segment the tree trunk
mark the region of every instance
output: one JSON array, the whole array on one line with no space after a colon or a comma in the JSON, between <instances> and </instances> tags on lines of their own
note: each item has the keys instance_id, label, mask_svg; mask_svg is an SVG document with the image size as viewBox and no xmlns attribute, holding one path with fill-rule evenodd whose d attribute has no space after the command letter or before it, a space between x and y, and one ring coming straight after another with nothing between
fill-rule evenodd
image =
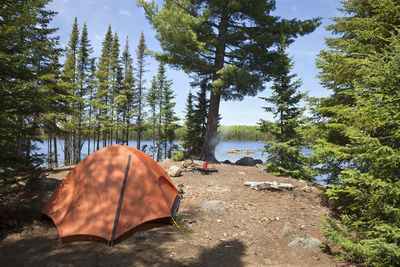
<instances>
[{"instance_id":1,"label":"tree trunk","mask_svg":"<svg viewBox=\"0 0 400 267\"><path fill-rule=\"evenodd\" d=\"M204 140L201 154L199 159L209 162L217 162L215 155L215 148L218 142L217 131L218 119L219 115L220 95L219 93L215 94L214 92L211 92L210 99L210 103L208 116L207 123L206 131Z\"/></svg>"},{"instance_id":2,"label":"tree trunk","mask_svg":"<svg viewBox=\"0 0 400 267\"><path fill-rule=\"evenodd\" d=\"M54 166L57 167L58 167L58 162L57 147L57 138L55 134L54 139Z\"/></svg>"},{"instance_id":3,"label":"tree trunk","mask_svg":"<svg viewBox=\"0 0 400 267\"><path fill-rule=\"evenodd\" d=\"M215 155L215 148L218 143L217 129L218 123L219 113L219 109L221 96L218 88L212 88L210 96L210 103L206 131L202 149L200 156L200 159L205 161L212 162L217 162ZM226 47L227 30L229 19L229 12L226 3L221 13L221 17L220 22L218 28L218 41L219 43L216 47L215 60L215 64L216 70L213 76L213 82L220 77L216 72L223 68L224 64L225 51Z\"/></svg>"}]
</instances>

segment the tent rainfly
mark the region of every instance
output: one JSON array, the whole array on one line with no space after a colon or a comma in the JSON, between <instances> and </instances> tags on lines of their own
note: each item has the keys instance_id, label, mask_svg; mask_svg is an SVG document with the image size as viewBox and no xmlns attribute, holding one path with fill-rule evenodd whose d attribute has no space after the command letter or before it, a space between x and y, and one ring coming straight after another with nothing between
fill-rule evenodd
<instances>
[{"instance_id":1,"label":"tent rainfly","mask_svg":"<svg viewBox=\"0 0 400 267\"><path fill-rule=\"evenodd\" d=\"M126 234L138 231L146 224L163 221L173 221L179 208L180 196L172 181L162 167L150 157L141 151L128 146L118 145L112 145L99 150L91 154L78 164L65 178L55 191L41 212L50 217L57 228L60 240L70 237L91 237L104 239L112 246L116 240Z\"/></svg>"}]
</instances>

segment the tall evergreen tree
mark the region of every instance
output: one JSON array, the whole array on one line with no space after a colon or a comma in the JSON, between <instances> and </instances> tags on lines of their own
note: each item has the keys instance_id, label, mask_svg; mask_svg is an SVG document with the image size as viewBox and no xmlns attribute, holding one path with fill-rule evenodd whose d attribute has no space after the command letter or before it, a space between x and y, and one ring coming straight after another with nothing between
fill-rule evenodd
<instances>
[{"instance_id":1,"label":"tall evergreen tree","mask_svg":"<svg viewBox=\"0 0 400 267\"><path fill-rule=\"evenodd\" d=\"M141 149L141 134L144 128L144 110L145 90L144 83L145 85L144 73L148 71L145 69L146 63L146 58L148 54L147 51L147 47L145 43L145 39L142 31L139 42L136 52L136 60L137 82L137 110L138 110L136 123L137 139L137 149Z\"/></svg>"},{"instance_id":2,"label":"tall evergreen tree","mask_svg":"<svg viewBox=\"0 0 400 267\"><path fill-rule=\"evenodd\" d=\"M149 119L151 126L151 138L153 143L152 144L152 157L155 158L156 152L155 154L156 148L156 140L158 140L156 133L157 125L159 114L157 111L157 107L159 103L159 96L160 94L156 75L154 75L151 82L151 86L146 96L146 100L150 109L150 113L151 115Z\"/></svg>"},{"instance_id":3,"label":"tall evergreen tree","mask_svg":"<svg viewBox=\"0 0 400 267\"><path fill-rule=\"evenodd\" d=\"M302 110L299 106L299 102L306 95L297 91L301 85L301 80L291 81L298 75L290 73L293 67L291 60L286 52L287 47L284 34L278 48L278 58L275 62L277 71L273 78L272 94L271 97L260 97L274 106L264 107L267 112L272 112L277 120L276 121L277 128L273 129L269 127L271 124L265 121L261 120L260 125L262 131L268 133L272 131L275 136L275 140L267 142L265 147L268 154L266 165L268 172L278 176L290 176L299 179L311 180L312 177L305 167L305 158L301 151L304 143L298 129L301 120Z\"/></svg>"},{"instance_id":4,"label":"tall evergreen tree","mask_svg":"<svg viewBox=\"0 0 400 267\"><path fill-rule=\"evenodd\" d=\"M97 84L96 75L96 62L95 58L91 58L90 63L90 74L88 78L88 114L86 122L87 131L88 135L88 139L87 154L89 155L91 152L91 146L90 142L91 138L91 134L93 133L93 152L95 149L95 145L96 135L94 129L94 127L96 124L95 116L96 112L96 97L95 99L96 93Z\"/></svg>"},{"instance_id":5,"label":"tall evergreen tree","mask_svg":"<svg viewBox=\"0 0 400 267\"><path fill-rule=\"evenodd\" d=\"M89 41L86 23L84 23L82 30L77 58L77 78L79 87L76 94L77 102L77 125L78 133L77 150L78 148L76 163L80 162L81 158L81 153L83 144L82 142L83 126L86 124L84 123L85 109L87 100L87 96L89 92L90 83L91 67L92 67L91 62L90 54L93 52ZM90 144L90 137L88 141Z\"/></svg>"},{"instance_id":6,"label":"tall evergreen tree","mask_svg":"<svg viewBox=\"0 0 400 267\"><path fill-rule=\"evenodd\" d=\"M96 99L96 107L98 110L97 121L98 135L102 134L103 143L103 147L107 146L107 141L108 141L110 125L109 124L110 118L112 85L111 78L111 55L113 39L111 25L109 26L104 39L102 43L102 52L98 62L97 70L96 75L98 82L98 87ZM99 148L99 144L100 138L97 138L97 149Z\"/></svg>"},{"instance_id":7,"label":"tall evergreen tree","mask_svg":"<svg viewBox=\"0 0 400 267\"><path fill-rule=\"evenodd\" d=\"M109 141L111 145L114 138L115 138L117 142L120 142L119 133L122 127L120 114L121 114L123 106L123 102L125 98L122 94L122 79L123 81L122 72L120 54L120 48L119 39L117 33L114 33L111 50L110 58L110 62L111 72L110 74L112 90L111 93L111 105L110 128L110 132Z\"/></svg>"},{"instance_id":8,"label":"tall evergreen tree","mask_svg":"<svg viewBox=\"0 0 400 267\"><path fill-rule=\"evenodd\" d=\"M2 194L6 188L2 186L11 181L3 176L9 175L10 167L17 168L22 164L32 162L32 141L40 139L40 129L47 113L56 112L58 105L67 94L53 81L57 80L57 76L52 65L55 61L54 58L61 52L56 47L59 39L53 35L57 29L48 27L55 13L46 9L47 1L39 1L27 0L25 1L4 1L0 10L0 96L0 153L0 190ZM59 97L60 101L56 102L55 97ZM50 101L49 96L56 96Z\"/></svg>"},{"instance_id":9,"label":"tall evergreen tree","mask_svg":"<svg viewBox=\"0 0 400 267\"><path fill-rule=\"evenodd\" d=\"M207 121L207 129L201 155L202 160L216 161L214 153L216 143L215 141L219 116L219 106L221 97L226 100L235 99L241 100L248 95L255 95L264 88L264 83L270 79L270 74L274 72L274 56L277 52L270 48L279 43L279 30L283 27L287 35L288 43L293 42L296 36L312 32L320 23L320 19L315 19L302 21L295 19L282 22L279 17L270 14L275 8L275 1L258 0L254 1L237 0L233 1L222 1L166 0L160 10L154 1L138 0L139 5L143 7L148 18L157 32L157 37L164 52L156 54L158 58L176 67L180 67L186 72L201 75L210 75L212 79L212 88L210 96L210 103Z\"/></svg>"},{"instance_id":10,"label":"tall evergreen tree","mask_svg":"<svg viewBox=\"0 0 400 267\"><path fill-rule=\"evenodd\" d=\"M348 0L343 2L343 17L334 18L335 23L327 28L339 36L327 40L329 50L321 51L317 66L321 69L320 78L323 85L333 91L329 97L313 100L315 125L310 134L317 136L313 147L315 163L320 165L320 171L328 175L328 181L334 183L327 191L328 200L339 210L343 228L338 226L332 219L328 218L324 231L329 240L342 246L347 258L370 265L381 266L397 266L400 261L400 207L399 164L400 160L399 133L399 104L398 83L400 38L398 32L400 21L398 14L400 6L396 1L384 0L372 1Z\"/></svg>"},{"instance_id":11,"label":"tall evergreen tree","mask_svg":"<svg viewBox=\"0 0 400 267\"><path fill-rule=\"evenodd\" d=\"M198 135L198 129L196 128L193 101L193 95L190 90L187 99L185 114L185 133L183 139L182 146L184 150L184 154L185 158L189 157L192 155L196 155L197 149L196 145L193 141Z\"/></svg>"},{"instance_id":12,"label":"tall evergreen tree","mask_svg":"<svg viewBox=\"0 0 400 267\"><path fill-rule=\"evenodd\" d=\"M188 96L186 108L185 123L185 130L184 141L182 145L185 151L185 157L196 156L196 157L200 155L201 150L206 130L207 117L208 111L207 88L208 87L206 79L202 79L199 84L200 85L200 89L194 97L190 91ZM198 85L197 83L193 83L192 86Z\"/></svg>"},{"instance_id":13,"label":"tall evergreen tree","mask_svg":"<svg viewBox=\"0 0 400 267\"><path fill-rule=\"evenodd\" d=\"M128 37L127 35L125 47L121 58L123 69L123 81L122 94L124 97L123 104L122 117L123 117L122 121L125 128L123 132L125 133L125 138L122 138L128 146L129 134L131 130L132 120L137 113L135 100L137 96L137 92L135 86L135 80L133 70L133 60L129 51L129 44Z\"/></svg>"},{"instance_id":14,"label":"tall evergreen tree","mask_svg":"<svg viewBox=\"0 0 400 267\"><path fill-rule=\"evenodd\" d=\"M65 53L65 60L63 72L62 74L63 86L67 88L71 96L70 106L73 113L72 115L67 117L64 127L65 128L64 145L64 165L74 164L76 160L77 156L77 151L76 132L75 127L77 123L77 104L79 101L76 94L78 91L79 86L78 82L77 65L78 54L79 46L79 32L77 18L75 17L71 32L69 41Z\"/></svg>"}]
</instances>

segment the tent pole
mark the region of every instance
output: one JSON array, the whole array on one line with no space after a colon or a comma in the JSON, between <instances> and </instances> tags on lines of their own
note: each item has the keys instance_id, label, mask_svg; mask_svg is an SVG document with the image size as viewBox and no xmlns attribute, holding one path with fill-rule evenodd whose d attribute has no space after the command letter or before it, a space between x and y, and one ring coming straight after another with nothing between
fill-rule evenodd
<instances>
[{"instance_id":1,"label":"tent pole","mask_svg":"<svg viewBox=\"0 0 400 267\"><path fill-rule=\"evenodd\" d=\"M129 155L124 178L122 186L119 200L116 214L113 227L111 239L108 241L109 246L114 246L114 241L115 235L117 228L120 211L124 194L127 177L128 175L131 158L131 155Z\"/></svg>"}]
</instances>

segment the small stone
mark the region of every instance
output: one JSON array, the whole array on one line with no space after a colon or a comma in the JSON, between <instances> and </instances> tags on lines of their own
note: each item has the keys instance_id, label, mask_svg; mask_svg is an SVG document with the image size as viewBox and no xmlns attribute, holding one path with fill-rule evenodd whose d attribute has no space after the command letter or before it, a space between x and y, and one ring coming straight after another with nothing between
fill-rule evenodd
<instances>
[{"instance_id":1,"label":"small stone","mask_svg":"<svg viewBox=\"0 0 400 267\"><path fill-rule=\"evenodd\" d=\"M281 219L279 217L275 217L275 221L279 221Z\"/></svg>"},{"instance_id":2,"label":"small stone","mask_svg":"<svg viewBox=\"0 0 400 267\"><path fill-rule=\"evenodd\" d=\"M164 163L168 163L172 162L172 160L168 158L165 159L161 162Z\"/></svg>"},{"instance_id":3,"label":"small stone","mask_svg":"<svg viewBox=\"0 0 400 267\"><path fill-rule=\"evenodd\" d=\"M238 172L240 175L245 175L245 172L240 172L242 171Z\"/></svg>"},{"instance_id":4,"label":"small stone","mask_svg":"<svg viewBox=\"0 0 400 267\"><path fill-rule=\"evenodd\" d=\"M176 166L171 166L168 171L168 175L171 177L177 177L182 175L182 169Z\"/></svg>"},{"instance_id":5,"label":"small stone","mask_svg":"<svg viewBox=\"0 0 400 267\"><path fill-rule=\"evenodd\" d=\"M312 249L319 249L320 247L321 241L313 237L307 235L303 235L305 236L297 237L292 241L288 244L288 246L295 247L300 247Z\"/></svg>"},{"instance_id":6,"label":"small stone","mask_svg":"<svg viewBox=\"0 0 400 267\"><path fill-rule=\"evenodd\" d=\"M303 224L300 225L300 230L302 230L306 229L306 226Z\"/></svg>"}]
</instances>

